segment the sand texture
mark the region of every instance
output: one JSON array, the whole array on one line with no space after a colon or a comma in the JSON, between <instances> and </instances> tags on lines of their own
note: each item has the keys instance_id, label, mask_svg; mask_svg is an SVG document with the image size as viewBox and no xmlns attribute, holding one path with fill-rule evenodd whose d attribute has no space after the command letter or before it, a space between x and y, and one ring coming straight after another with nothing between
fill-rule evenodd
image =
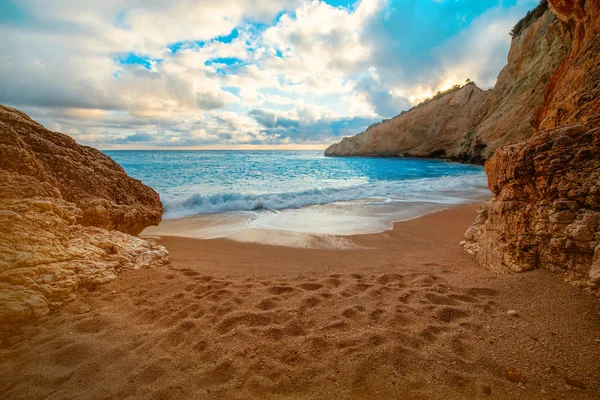
<instances>
[{"instance_id":1,"label":"sand texture","mask_svg":"<svg viewBox=\"0 0 600 400\"><path fill-rule=\"evenodd\" d=\"M600 308L597 298L564 282L561 277L543 269L516 275L499 275L481 268L457 245L476 214L476 206L463 206L394 225L394 230L379 234L350 237L358 245L356 250L292 248L245 243L223 239L207 240L167 238L160 241L170 252L172 263L167 267L124 272L119 279L80 294L79 298L36 325L2 333L0 349L0 392L3 399L430 399L490 398L507 399L600 399ZM517 310L518 316L507 316L507 310Z\"/></svg>"}]
</instances>

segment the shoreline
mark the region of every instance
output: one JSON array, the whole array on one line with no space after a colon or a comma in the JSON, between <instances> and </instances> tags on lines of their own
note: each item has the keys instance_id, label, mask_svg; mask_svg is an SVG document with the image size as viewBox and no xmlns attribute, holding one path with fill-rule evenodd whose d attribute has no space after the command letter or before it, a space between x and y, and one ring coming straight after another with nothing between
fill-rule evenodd
<instances>
[{"instance_id":1,"label":"shoreline","mask_svg":"<svg viewBox=\"0 0 600 400\"><path fill-rule=\"evenodd\" d=\"M451 158L441 157L422 156L414 155L387 155L367 154L361 155L347 154L349 155L327 154L324 150L324 157L339 158L343 157L352 158L390 158L395 159L399 158L404 159L432 160L437 161L446 161L444 162L463 164L477 166L484 166L488 159L483 159L479 162L474 162L471 160L466 159L457 157L449 157Z\"/></svg>"},{"instance_id":2,"label":"shoreline","mask_svg":"<svg viewBox=\"0 0 600 400\"><path fill-rule=\"evenodd\" d=\"M40 398L110 398L295 399L397 399L399 395L412 398L449 399L484 397L484 386L497 398L592 398L600 396L600 354L596 340L600 327L598 299L564 282L562 277L543 270L501 276L478 267L458 244L474 218L478 205L467 205L394 224L393 230L377 234L351 236L354 249L283 247L221 239L205 240L171 237L158 240L169 250L172 262L169 266L123 272L116 280L94 288L82 289L79 298L11 339L4 338L0 352L0 389L7 399ZM518 371L518 383L505 378L508 371ZM586 389L566 385L565 379L583 383ZM506 315L512 308L520 313L516 318Z\"/></svg>"},{"instance_id":3,"label":"shoreline","mask_svg":"<svg viewBox=\"0 0 600 400\"><path fill-rule=\"evenodd\" d=\"M213 214L205 214L162 220L160 225L148 227L139 236L148 239L181 238L204 240L227 239L235 241L289 247L342 248L351 247L356 238L367 235L376 235L395 230L396 224L410 221L447 210L463 207L478 207L490 198L480 196L479 201L460 204L421 202L394 203L367 207L367 211L357 212L340 218L337 215L349 210L347 205L340 206L336 203L309 206L295 209L273 210L260 211L266 214L274 213L279 220L284 220L282 228L270 223L267 216L266 221L261 221L256 212L229 212ZM386 207L397 210L393 212L386 211Z\"/></svg>"}]
</instances>

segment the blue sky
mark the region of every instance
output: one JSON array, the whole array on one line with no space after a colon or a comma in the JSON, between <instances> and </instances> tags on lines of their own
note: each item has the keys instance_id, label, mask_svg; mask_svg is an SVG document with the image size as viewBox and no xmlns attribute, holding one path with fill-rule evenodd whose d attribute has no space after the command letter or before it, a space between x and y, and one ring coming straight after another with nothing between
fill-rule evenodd
<instances>
[{"instance_id":1,"label":"blue sky","mask_svg":"<svg viewBox=\"0 0 600 400\"><path fill-rule=\"evenodd\" d=\"M102 148L322 148L342 137L358 133L371 123L395 115L437 92L469 78L485 88L492 87L499 70L506 64L511 28L538 0L364 0L353 2L338 0L240 0L163 2L109 0L101 2L58 2L7 0L0 2L0 103L21 108L50 129L67 133L80 142Z\"/></svg>"}]
</instances>

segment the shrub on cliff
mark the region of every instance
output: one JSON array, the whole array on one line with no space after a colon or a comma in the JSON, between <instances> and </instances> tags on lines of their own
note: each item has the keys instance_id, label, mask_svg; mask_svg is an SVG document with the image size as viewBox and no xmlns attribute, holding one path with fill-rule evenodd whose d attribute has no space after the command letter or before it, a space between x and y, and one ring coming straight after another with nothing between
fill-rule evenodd
<instances>
[{"instance_id":1,"label":"shrub on cliff","mask_svg":"<svg viewBox=\"0 0 600 400\"><path fill-rule=\"evenodd\" d=\"M545 13L549 8L547 0L541 0L537 7L535 9L528 11L525 17L520 20L513 28L510 33L511 37L515 37L519 36L522 32Z\"/></svg>"}]
</instances>

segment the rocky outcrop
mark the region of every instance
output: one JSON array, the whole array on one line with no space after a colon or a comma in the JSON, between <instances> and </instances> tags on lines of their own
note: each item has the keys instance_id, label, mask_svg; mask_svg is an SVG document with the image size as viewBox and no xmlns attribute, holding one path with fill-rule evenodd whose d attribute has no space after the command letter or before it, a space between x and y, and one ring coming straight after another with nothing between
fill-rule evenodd
<instances>
[{"instance_id":1,"label":"rocky outcrop","mask_svg":"<svg viewBox=\"0 0 600 400\"><path fill-rule=\"evenodd\" d=\"M535 132L530 122L541 105L551 76L561 64L570 48L570 35L552 12L548 11L513 38L507 64L499 75L494 89L485 92L472 85L404 113L394 118L353 137L346 138L328 148L324 154L332 156L389 156L408 155L422 157L439 157L479 163L489 158L500 146L529 138Z\"/></svg>"},{"instance_id":2,"label":"rocky outcrop","mask_svg":"<svg viewBox=\"0 0 600 400\"><path fill-rule=\"evenodd\" d=\"M542 130L529 140L500 149L486 164L490 189L496 194L495 198L483 206L473 226L468 230L462 243L484 266L499 271L518 272L540 267L562 272L572 281L597 289L600 284L600 64L599 1L566 2L561 0L550 0L550 7L573 38L572 45L563 63L551 78L543 102L534 119L536 126Z\"/></svg>"},{"instance_id":3,"label":"rocky outcrop","mask_svg":"<svg viewBox=\"0 0 600 400\"><path fill-rule=\"evenodd\" d=\"M429 157L454 157L458 156L465 133L468 132L474 118L481 113L482 106L489 95L474 84L469 84L462 88L373 127L358 135L349 138L345 138L340 142L331 146L324 152L326 156L406 156Z\"/></svg>"},{"instance_id":4,"label":"rocky outcrop","mask_svg":"<svg viewBox=\"0 0 600 400\"><path fill-rule=\"evenodd\" d=\"M96 226L136 235L147 226L159 224L163 211L163 207L156 192L139 181L129 177L120 165L94 148L79 145L69 136L49 131L20 111L0 105L0 169L9 174L17 174L29 180L42 182L44 187L51 187L57 196L76 205L82 211L75 222L85 226ZM0 195L11 198L20 197L25 198L48 195L46 191L39 191L36 185L14 186Z\"/></svg>"},{"instance_id":5,"label":"rocky outcrop","mask_svg":"<svg viewBox=\"0 0 600 400\"><path fill-rule=\"evenodd\" d=\"M47 130L23 113L11 108L0 106L0 325L31 320L46 314L64 302L75 297L78 287L96 285L113 279L118 271L168 263L168 254L162 246L130 235L139 233L144 227L159 223L163 210L157 193L137 180L130 178L118 164L97 150L79 145L68 136Z\"/></svg>"},{"instance_id":6,"label":"rocky outcrop","mask_svg":"<svg viewBox=\"0 0 600 400\"><path fill-rule=\"evenodd\" d=\"M495 199L483 205L474 224L466 233L462 244L482 265L500 272L519 272L541 267L566 273L570 280L586 284L590 282L594 286L600 283L600 114L589 119L587 123L573 124L541 132L525 142L501 148L486 165L490 189L496 194Z\"/></svg>"}]
</instances>

